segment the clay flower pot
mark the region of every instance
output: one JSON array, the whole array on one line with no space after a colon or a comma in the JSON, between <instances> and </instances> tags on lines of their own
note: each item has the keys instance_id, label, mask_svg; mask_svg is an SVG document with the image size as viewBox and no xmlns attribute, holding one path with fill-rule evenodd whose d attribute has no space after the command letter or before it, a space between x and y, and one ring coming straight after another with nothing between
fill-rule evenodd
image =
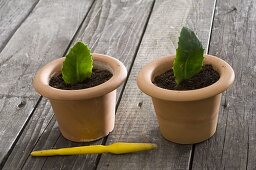
<instances>
[{"instance_id":1,"label":"clay flower pot","mask_svg":"<svg viewBox=\"0 0 256 170\"><path fill-rule=\"evenodd\" d=\"M224 61L214 56L205 55L204 62L206 64L211 64L216 71L220 74L220 79L215 83L207 87L199 89L183 91L169 90L158 87L152 83L155 77L163 73L172 67L172 65L175 55L169 56L160 58L143 67L139 73L137 79L138 86L143 92L152 97L152 99L155 110L160 128L161 133L166 139L179 144L191 144L201 142L213 136L216 130L218 115L221 99L221 93L227 89L233 82L235 77L234 72L230 65Z\"/></svg>"},{"instance_id":2,"label":"clay flower pot","mask_svg":"<svg viewBox=\"0 0 256 170\"><path fill-rule=\"evenodd\" d=\"M37 92L49 99L61 132L64 137L72 141L79 142L91 141L99 139L109 134L114 128L116 99L116 88L126 79L127 71L124 65L116 59L105 55L93 53L94 68L109 70L113 75L107 82L91 88L78 90L63 90L54 88L49 85L49 81L52 76L60 74L62 68L63 62L65 58L60 58L53 61L38 70L33 81L33 85Z\"/></svg>"}]
</instances>

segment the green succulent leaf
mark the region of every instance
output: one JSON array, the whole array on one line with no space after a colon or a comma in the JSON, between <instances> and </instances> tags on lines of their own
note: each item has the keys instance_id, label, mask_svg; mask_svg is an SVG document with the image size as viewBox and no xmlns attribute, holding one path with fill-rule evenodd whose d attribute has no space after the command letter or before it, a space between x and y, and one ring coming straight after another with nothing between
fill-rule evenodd
<instances>
[{"instance_id":1,"label":"green succulent leaf","mask_svg":"<svg viewBox=\"0 0 256 170\"><path fill-rule=\"evenodd\" d=\"M91 77L93 64L92 56L90 50L87 45L86 45L82 42L77 42L69 51L67 55L63 64L62 71L62 77L64 80L66 84L73 84L84 81L86 79Z\"/></svg>"},{"instance_id":2,"label":"green succulent leaf","mask_svg":"<svg viewBox=\"0 0 256 170\"><path fill-rule=\"evenodd\" d=\"M178 48L176 50L176 57L173 64L173 69L176 83L179 84L184 80L189 79L198 73L199 73L202 68L203 62L204 57L203 56L204 50L201 43L193 31L185 27L183 27L181 31L178 44Z\"/></svg>"}]
</instances>

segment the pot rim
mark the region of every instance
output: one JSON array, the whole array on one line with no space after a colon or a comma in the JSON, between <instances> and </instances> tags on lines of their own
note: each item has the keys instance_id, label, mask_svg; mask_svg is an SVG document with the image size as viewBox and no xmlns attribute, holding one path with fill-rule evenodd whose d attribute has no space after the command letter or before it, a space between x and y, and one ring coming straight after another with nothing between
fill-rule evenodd
<instances>
[{"instance_id":1,"label":"pot rim","mask_svg":"<svg viewBox=\"0 0 256 170\"><path fill-rule=\"evenodd\" d=\"M176 90L170 90L158 87L152 83L152 81L156 75L157 70L162 66L167 68L162 73L168 69L172 67L172 65L175 55L171 55L169 56L165 56L153 61L142 68L139 73L137 77L137 84L140 89L149 96L164 100L171 101L189 101L200 100L214 96L223 92L233 83L235 76L234 72L232 68L228 63L221 59L215 56L209 55L204 55L204 64L211 64L216 71L221 75L218 81L211 85L200 89L180 91Z\"/></svg>"},{"instance_id":2,"label":"pot rim","mask_svg":"<svg viewBox=\"0 0 256 170\"><path fill-rule=\"evenodd\" d=\"M50 99L57 100L75 100L88 99L98 97L106 94L114 90L121 85L126 78L127 74L127 71L123 63L116 59L110 56L96 53L92 53L93 60L108 66L112 69L113 76L107 81L99 85L89 88L85 89L73 90L65 90L59 89L49 86L49 81L52 76L57 73L60 73L65 57L59 58L52 61L39 69L34 77L33 81L33 85L36 91L42 95Z\"/></svg>"}]
</instances>

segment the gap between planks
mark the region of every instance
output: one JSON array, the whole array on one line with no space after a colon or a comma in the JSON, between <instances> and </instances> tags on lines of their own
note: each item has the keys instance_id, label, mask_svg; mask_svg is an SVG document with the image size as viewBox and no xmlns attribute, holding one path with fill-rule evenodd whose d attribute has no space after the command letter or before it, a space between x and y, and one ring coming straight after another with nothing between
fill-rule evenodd
<instances>
[{"instance_id":1,"label":"gap between planks","mask_svg":"<svg viewBox=\"0 0 256 170\"><path fill-rule=\"evenodd\" d=\"M138 52L143 38L146 31L146 29L148 25L151 15L152 14L155 3L156 0L154 0L151 6L151 8L145 24L137 47L131 63L130 68L128 71L127 77L125 81L124 85L120 93L120 95L117 102L115 112L116 114L119 105L121 101L123 94L124 91L129 78L131 73L132 69L133 66ZM98 165L100 161L102 154L99 154L96 159L95 167L92 169L97 170ZM106 145L108 137L107 135L103 140L102 143L102 145Z\"/></svg>"},{"instance_id":2,"label":"gap between planks","mask_svg":"<svg viewBox=\"0 0 256 170\"><path fill-rule=\"evenodd\" d=\"M214 0L214 2L212 14L211 23L209 35L207 46L205 52L206 50L206 54L209 54L210 48L210 44L212 36L213 28L215 13L216 8L217 0ZM193 168L194 155L196 146L196 144L193 144L192 147L192 149L189 162L189 170L192 170Z\"/></svg>"}]
</instances>

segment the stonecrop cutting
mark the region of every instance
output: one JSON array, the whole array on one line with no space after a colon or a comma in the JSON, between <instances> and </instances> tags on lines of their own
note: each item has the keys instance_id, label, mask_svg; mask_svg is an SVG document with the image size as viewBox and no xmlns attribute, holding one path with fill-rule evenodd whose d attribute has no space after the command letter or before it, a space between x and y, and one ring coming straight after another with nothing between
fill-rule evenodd
<instances>
[{"instance_id":1,"label":"stonecrop cutting","mask_svg":"<svg viewBox=\"0 0 256 170\"><path fill-rule=\"evenodd\" d=\"M203 57L204 51L203 46L193 31L188 28L184 27L183 27L181 31L178 44L178 48L176 50L176 56L173 65L173 69L176 83L179 85L183 80L186 80L191 78L202 70L203 63L204 55Z\"/></svg>"},{"instance_id":2,"label":"stonecrop cutting","mask_svg":"<svg viewBox=\"0 0 256 170\"><path fill-rule=\"evenodd\" d=\"M92 55L90 50L88 46L82 42L77 42L69 51L67 55L63 64L62 71L62 77L66 84L73 84L81 82L88 78L90 78L92 74L93 62Z\"/></svg>"}]
</instances>

